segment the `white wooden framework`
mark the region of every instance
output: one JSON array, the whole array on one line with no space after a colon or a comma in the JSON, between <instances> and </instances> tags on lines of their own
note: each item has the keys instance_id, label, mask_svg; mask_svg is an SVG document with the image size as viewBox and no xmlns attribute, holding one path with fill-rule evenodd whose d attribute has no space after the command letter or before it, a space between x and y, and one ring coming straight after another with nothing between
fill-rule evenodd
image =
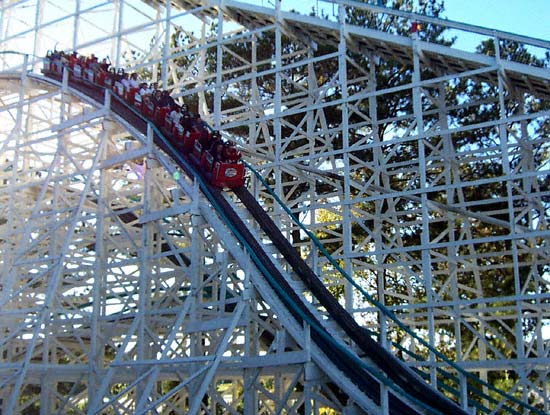
<instances>
[{"instance_id":1,"label":"white wooden framework","mask_svg":"<svg viewBox=\"0 0 550 415\"><path fill-rule=\"evenodd\" d=\"M315 413L331 408L338 413L387 413L387 402L376 405L348 385L333 387L336 371L309 342L308 327L292 327L290 315L263 280L247 254L199 191L156 146L109 110L109 99L100 107L62 85L40 81L41 58L51 49L93 53L159 82L242 148L242 152L306 229L315 234L355 283L347 282L253 174L247 184L309 264L358 321L380 335L380 341L436 385L441 381L438 370L451 370L463 387L457 400L466 408L467 371L487 382L508 372L507 391L519 400L550 413L550 69L510 58L503 49L513 42L527 43L531 53L541 56L550 49L550 43L352 1L312 1L299 8L291 1L100 1L3 0L0 9L0 315L0 412L9 413L121 413ZM450 29L450 33L495 41L496 57L432 43L420 33L391 33L352 24L349 16L358 11L407 26L414 22ZM390 60L409 74L388 88L376 81ZM480 403L499 412L489 387L479 385L489 396ZM458 84L469 85L471 94L451 95ZM407 102L392 113L385 110L387 102ZM459 372L432 350L442 353L466 372ZM481 116L456 122L475 108ZM484 165L488 174L480 178L473 173ZM247 221L247 212L231 201ZM391 316L409 328L406 332Z\"/></svg>"},{"instance_id":2,"label":"white wooden framework","mask_svg":"<svg viewBox=\"0 0 550 415\"><path fill-rule=\"evenodd\" d=\"M5 129L2 200L2 335L0 346L2 352L0 400L3 413L199 413L233 413L241 409L249 413L305 410L311 414L329 408L339 412L357 406L379 410L350 384L348 392L340 393L329 379L341 377L339 370L310 343L308 327L298 325L259 274L251 258L192 182L152 142L109 111L109 97L99 109L84 96L73 95L60 85L50 85L25 74L21 80L7 74L0 82L4 104Z\"/></svg>"}]
</instances>

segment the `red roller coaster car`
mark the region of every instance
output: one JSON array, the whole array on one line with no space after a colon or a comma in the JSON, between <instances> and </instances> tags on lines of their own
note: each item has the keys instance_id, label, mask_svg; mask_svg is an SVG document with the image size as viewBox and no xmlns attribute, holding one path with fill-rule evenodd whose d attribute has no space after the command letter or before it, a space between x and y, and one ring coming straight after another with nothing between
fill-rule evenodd
<instances>
[{"instance_id":1,"label":"red roller coaster car","mask_svg":"<svg viewBox=\"0 0 550 415\"><path fill-rule=\"evenodd\" d=\"M131 84L128 75L124 70L111 67L109 62L105 59L100 63L95 55L79 56L75 51L71 54L54 51L48 53L44 60L43 73L47 76L60 78L65 67L69 69L69 79L76 82L84 82L95 87L109 89L130 107L155 124L167 139L176 146L184 157L193 163L200 171L202 176L214 186L222 188L234 188L244 185L245 172L240 153L232 143L222 140L219 132L213 130L201 119L187 110L186 106L178 106L168 95L152 89L146 89ZM172 115L174 110L181 115Z\"/></svg>"}]
</instances>

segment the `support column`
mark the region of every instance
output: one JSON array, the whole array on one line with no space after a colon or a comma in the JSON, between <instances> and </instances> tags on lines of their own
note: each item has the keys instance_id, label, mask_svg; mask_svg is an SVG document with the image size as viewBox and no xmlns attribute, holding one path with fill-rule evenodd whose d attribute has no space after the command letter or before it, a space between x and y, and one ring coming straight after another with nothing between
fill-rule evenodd
<instances>
[{"instance_id":1,"label":"support column","mask_svg":"<svg viewBox=\"0 0 550 415\"><path fill-rule=\"evenodd\" d=\"M152 302L151 281L154 275L150 259L154 254L155 242L154 223L148 221L142 225L141 234L141 246L139 264L139 281L137 289L138 295L138 300L139 320L136 337L137 361L143 361L150 358L152 351L148 341L149 335L148 327ZM151 123L147 124L147 140L148 154L144 178L143 201L143 215L146 216L154 209L154 198L151 193L153 188L151 165L154 165L153 146L153 131ZM142 385L137 387L139 396L141 388L145 383L144 381ZM140 369L143 372L147 371L147 367L145 366Z\"/></svg>"},{"instance_id":2,"label":"support column","mask_svg":"<svg viewBox=\"0 0 550 415\"><path fill-rule=\"evenodd\" d=\"M168 89L168 70L170 51L171 29L171 21L172 3L173 2L169 1L164 2L165 10L165 17L164 21L165 29L165 34L163 50L163 57L161 65L161 84L163 89Z\"/></svg>"},{"instance_id":3,"label":"support column","mask_svg":"<svg viewBox=\"0 0 550 415\"><path fill-rule=\"evenodd\" d=\"M216 59L216 84L214 90L214 97L213 120L214 128L218 130L220 129L221 123L222 101L221 103L222 87L223 54L223 32L224 28L223 7L223 0L221 0L218 9L217 21L218 23L217 32Z\"/></svg>"},{"instance_id":4,"label":"support column","mask_svg":"<svg viewBox=\"0 0 550 415\"><path fill-rule=\"evenodd\" d=\"M110 191L110 183L105 170L101 169L98 181L98 198L96 216L96 227L95 248L94 277L92 292L92 311L90 325L91 334L90 337L90 348L88 360L89 369L88 384L88 402L92 402L97 396L103 374L103 364L105 356L105 345L100 323L100 319L106 312L104 304L102 300L106 297L105 290L105 281L108 257L104 243L105 238L109 235L106 229L109 226L106 220L106 201ZM113 121L106 119L103 122L103 131L100 139L103 141L108 141L115 131L116 125ZM100 155L100 160L104 159L106 155ZM106 144L103 148L107 148Z\"/></svg>"},{"instance_id":5,"label":"support column","mask_svg":"<svg viewBox=\"0 0 550 415\"><path fill-rule=\"evenodd\" d=\"M78 35L80 23L80 0L76 0L75 3L75 13L73 25L73 33L72 48L75 52L76 51L78 47Z\"/></svg>"},{"instance_id":6,"label":"support column","mask_svg":"<svg viewBox=\"0 0 550 415\"><path fill-rule=\"evenodd\" d=\"M41 37L42 33L41 29L38 29L41 25L43 21L43 14L45 6L45 0L38 0L36 3L35 16L35 20L34 25L36 30L34 31L33 52L33 56L42 56L41 45Z\"/></svg>"},{"instance_id":7,"label":"support column","mask_svg":"<svg viewBox=\"0 0 550 415\"><path fill-rule=\"evenodd\" d=\"M519 256L516 237L517 233L514 200L514 184L511 177L514 173L510 165L510 161L513 157L509 154L509 145L506 121L508 116L506 112L506 104L504 94L506 88L504 78L505 74L501 62L500 40L496 36L494 40L495 49L495 53L498 69L498 97L500 121L498 125L502 165L503 170L502 173L506 179L506 186L511 248L513 261L514 289L516 298L515 303L515 327L514 327L516 342L516 359L521 362L525 360L523 325L523 314L521 304L521 300L517 299L522 295L522 290L520 276L520 267L518 261ZM528 374L525 369L524 364L516 368L518 374L522 379L520 384L525 385L529 384ZM527 403L529 388L525 387L522 390L522 400Z\"/></svg>"},{"instance_id":8,"label":"support column","mask_svg":"<svg viewBox=\"0 0 550 415\"><path fill-rule=\"evenodd\" d=\"M275 158L274 162L275 190L276 194L284 196L281 169L283 156L282 151L282 131L281 124L282 102L282 42L281 19L281 0L275 0L276 13L275 38L275 85L274 108L273 131L275 142ZM278 204L274 204L274 208L275 222L280 224L279 217L281 210Z\"/></svg>"},{"instance_id":9,"label":"support column","mask_svg":"<svg viewBox=\"0 0 550 415\"><path fill-rule=\"evenodd\" d=\"M115 0L114 6L115 8L115 12L114 16L116 20L115 25L114 31L116 34L116 42L114 46L114 50L110 53L115 57L114 67L119 68L121 67L122 45L122 38L123 24L124 0Z\"/></svg>"},{"instance_id":10,"label":"support column","mask_svg":"<svg viewBox=\"0 0 550 415\"><path fill-rule=\"evenodd\" d=\"M351 193L350 191L351 185L350 173L351 175L349 152L349 118L347 82L347 64L346 60L347 52L347 47L346 40L347 36L346 19L346 11L343 4L339 4L338 13L339 24L340 29L338 51L338 77L341 90L342 109L341 120L341 126L343 155L344 183L342 207L342 233L345 263L344 268L348 275L353 276L352 262L347 259L351 258L352 250L352 234ZM343 282L345 287L345 306L348 311L352 312L354 308L353 293L353 286L347 280Z\"/></svg>"},{"instance_id":11,"label":"support column","mask_svg":"<svg viewBox=\"0 0 550 415\"><path fill-rule=\"evenodd\" d=\"M413 109L416 125L418 152L418 164L420 183L419 189L421 202L421 222L422 226L421 241L421 253L422 273L424 280L426 295L426 314L428 337L429 343L432 348L435 348L434 342L435 338L434 307L434 295L432 279L430 252L430 216L428 192L430 186L427 175L427 163L423 117L421 81L420 46L414 33L412 50L413 56L412 93L413 103ZM435 365L435 357L431 351L429 355L430 373L430 378L433 386L437 388L437 379Z\"/></svg>"}]
</instances>

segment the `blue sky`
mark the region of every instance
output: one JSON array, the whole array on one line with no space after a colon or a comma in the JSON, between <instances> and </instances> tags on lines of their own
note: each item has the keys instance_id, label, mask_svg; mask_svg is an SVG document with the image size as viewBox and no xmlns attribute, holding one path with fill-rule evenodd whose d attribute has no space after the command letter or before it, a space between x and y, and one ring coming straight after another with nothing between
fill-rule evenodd
<instances>
[{"instance_id":1,"label":"blue sky","mask_svg":"<svg viewBox=\"0 0 550 415\"><path fill-rule=\"evenodd\" d=\"M445 9L444 16L451 20L482 26L537 38L550 41L550 0L445 0Z\"/></svg>"}]
</instances>

